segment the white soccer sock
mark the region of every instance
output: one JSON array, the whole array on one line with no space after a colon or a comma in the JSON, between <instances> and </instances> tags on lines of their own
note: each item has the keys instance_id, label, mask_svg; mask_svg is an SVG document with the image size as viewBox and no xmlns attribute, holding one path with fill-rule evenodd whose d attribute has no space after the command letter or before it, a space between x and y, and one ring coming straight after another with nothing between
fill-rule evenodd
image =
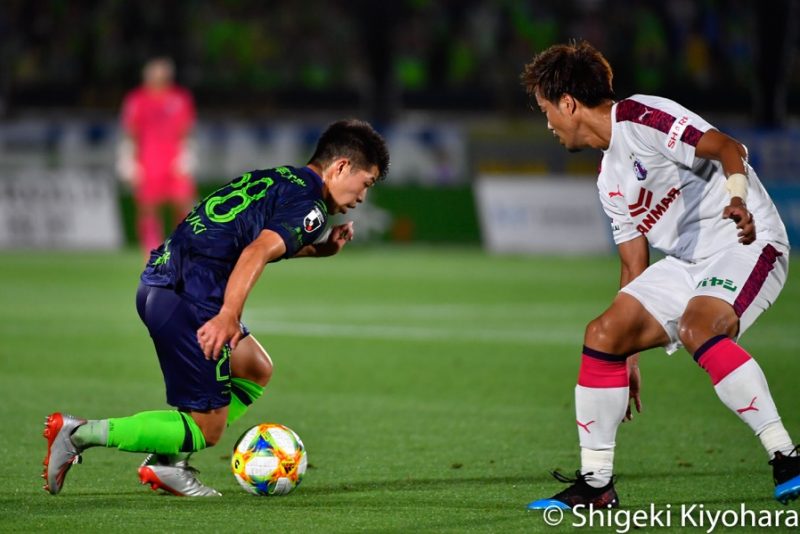
<instances>
[{"instance_id":1,"label":"white soccer sock","mask_svg":"<svg viewBox=\"0 0 800 534\"><path fill-rule=\"evenodd\" d=\"M607 485L613 473L613 461L616 432L625 415L629 398L629 387L593 388L577 385L575 391L576 414L581 452L581 474L594 473L587 477L587 483L594 487L601 487Z\"/></svg>"},{"instance_id":2,"label":"white soccer sock","mask_svg":"<svg viewBox=\"0 0 800 534\"><path fill-rule=\"evenodd\" d=\"M780 420L775 422L767 424L758 436L770 459L774 457L775 452L780 452L787 456L793 455L794 450L794 446L789 435L781 421Z\"/></svg>"},{"instance_id":3,"label":"white soccer sock","mask_svg":"<svg viewBox=\"0 0 800 534\"><path fill-rule=\"evenodd\" d=\"M614 450L594 450L585 448L581 448L581 473L585 475L588 473L593 473L586 476L586 481L590 486L598 488L607 485L613 474L613 468Z\"/></svg>"},{"instance_id":4,"label":"white soccer sock","mask_svg":"<svg viewBox=\"0 0 800 534\"><path fill-rule=\"evenodd\" d=\"M77 427L71 436L72 442L78 447L83 449L96 446L107 446L109 424L107 419L101 420L89 420L84 424Z\"/></svg>"},{"instance_id":5,"label":"white soccer sock","mask_svg":"<svg viewBox=\"0 0 800 534\"><path fill-rule=\"evenodd\" d=\"M778 450L786 453L794 448L793 444L781 421L768 387L766 379L760 367L753 358L748 360L726 376L713 387L722 402L742 419L760 438L770 457Z\"/></svg>"}]
</instances>

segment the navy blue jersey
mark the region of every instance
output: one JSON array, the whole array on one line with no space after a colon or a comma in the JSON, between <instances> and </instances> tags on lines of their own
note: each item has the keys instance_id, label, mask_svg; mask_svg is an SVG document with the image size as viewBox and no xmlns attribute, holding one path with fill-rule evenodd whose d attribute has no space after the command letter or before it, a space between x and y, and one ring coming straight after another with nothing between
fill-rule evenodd
<instances>
[{"instance_id":1,"label":"navy blue jersey","mask_svg":"<svg viewBox=\"0 0 800 534\"><path fill-rule=\"evenodd\" d=\"M285 259L294 256L299 249L314 242L325 230L328 218L327 208L322 198L323 183L321 178L307 167L297 168L285 166L273 169L252 171L230 182L205 198L193 209L164 243L151 253L150 259L141 277L143 283L150 286L169 288L197 305L215 313L221 308L228 279L242 251L266 229L280 234L286 246Z\"/></svg>"}]
</instances>

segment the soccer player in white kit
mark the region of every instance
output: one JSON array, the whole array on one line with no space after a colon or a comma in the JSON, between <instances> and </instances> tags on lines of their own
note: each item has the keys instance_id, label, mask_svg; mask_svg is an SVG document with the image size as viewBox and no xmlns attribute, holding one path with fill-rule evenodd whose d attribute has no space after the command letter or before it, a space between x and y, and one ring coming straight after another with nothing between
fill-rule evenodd
<instances>
[{"instance_id":1,"label":"soccer player in white kit","mask_svg":"<svg viewBox=\"0 0 800 534\"><path fill-rule=\"evenodd\" d=\"M669 354L683 345L710 377L719 399L755 432L767 452L773 471L776 499L785 503L800 496L800 456L782 423L760 366L738 343L738 338L779 295L788 274L789 244L785 228L770 197L747 162L746 148L679 104L665 98L637 95L615 102L611 68L601 53L585 42L553 46L535 56L521 75L527 91L547 118L549 130L570 152L589 147L604 151L597 186L603 208L610 219L621 262L620 290L608 309L587 325L575 399L577 424L581 450L581 467L574 480L553 472L558 480L572 484L551 498L530 502L528 509L619 506L612 475L616 432L620 422L631 417L631 403L640 410L638 351L663 346ZM649 246L662 251L667 257L650 265Z\"/></svg>"}]
</instances>

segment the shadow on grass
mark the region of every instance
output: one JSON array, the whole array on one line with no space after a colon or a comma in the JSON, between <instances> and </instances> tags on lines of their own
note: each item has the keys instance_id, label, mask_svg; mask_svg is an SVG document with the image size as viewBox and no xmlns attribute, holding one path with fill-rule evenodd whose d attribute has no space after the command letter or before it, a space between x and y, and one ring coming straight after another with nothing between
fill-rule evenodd
<instances>
[{"instance_id":1,"label":"shadow on grass","mask_svg":"<svg viewBox=\"0 0 800 534\"><path fill-rule=\"evenodd\" d=\"M767 479L772 475L768 470L758 471L748 467L744 467L738 468L721 465L718 469L677 468L671 471L635 472L623 472L616 475L616 480L621 481L633 480L638 481L679 479L686 478L720 477L724 478L732 476L749 477L756 477L763 476Z\"/></svg>"},{"instance_id":2,"label":"shadow on grass","mask_svg":"<svg viewBox=\"0 0 800 534\"><path fill-rule=\"evenodd\" d=\"M462 486L474 486L478 488L493 484L529 484L540 483L548 479L541 476L506 476L502 477L482 477L427 479L415 479L409 478L394 480L352 482L323 485L303 486L302 490L304 494L313 494L320 495L380 491L414 491L444 489Z\"/></svg>"},{"instance_id":3,"label":"shadow on grass","mask_svg":"<svg viewBox=\"0 0 800 534\"><path fill-rule=\"evenodd\" d=\"M401 479L346 482L325 485L315 484L302 487L302 493L319 495L381 491L411 491L432 490L471 486L478 488L499 484L515 485L520 484L529 484L533 487L543 485L551 486L556 490L561 486L551 477L550 471L525 475L505 476L433 478L405 478ZM718 470L698 469L622 474L617 477L617 485L624 485L626 481L659 481L664 482L677 479L714 478L735 475L758 476L752 469L743 468L738 470L722 467ZM557 469L566 475L572 477L574 470Z\"/></svg>"}]
</instances>

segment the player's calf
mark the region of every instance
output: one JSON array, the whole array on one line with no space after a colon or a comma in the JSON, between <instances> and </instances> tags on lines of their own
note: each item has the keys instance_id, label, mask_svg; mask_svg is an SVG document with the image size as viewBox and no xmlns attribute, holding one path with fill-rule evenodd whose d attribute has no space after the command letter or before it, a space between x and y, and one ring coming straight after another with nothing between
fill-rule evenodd
<instances>
[{"instance_id":1,"label":"player's calf","mask_svg":"<svg viewBox=\"0 0 800 534\"><path fill-rule=\"evenodd\" d=\"M227 425L228 406L207 411L190 411L189 415L199 428L205 440L205 447L211 447L218 443L222 436Z\"/></svg>"}]
</instances>

